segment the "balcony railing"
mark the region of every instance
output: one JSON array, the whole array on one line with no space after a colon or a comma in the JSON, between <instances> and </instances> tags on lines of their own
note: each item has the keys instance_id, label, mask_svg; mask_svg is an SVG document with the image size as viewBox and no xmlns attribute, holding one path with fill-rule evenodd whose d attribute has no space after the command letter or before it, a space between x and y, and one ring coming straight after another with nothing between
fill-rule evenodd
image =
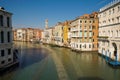
<instances>
[{"instance_id":1,"label":"balcony railing","mask_svg":"<svg viewBox=\"0 0 120 80\"><path fill-rule=\"evenodd\" d=\"M108 38L110 37L106 36L98 36L98 40L101 41L109 41Z\"/></svg>"},{"instance_id":2,"label":"balcony railing","mask_svg":"<svg viewBox=\"0 0 120 80\"><path fill-rule=\"evenodd\" d=\"M71 28L71 31L78 31L78 29L76 28Z\"/></svg>"}]
</instances>

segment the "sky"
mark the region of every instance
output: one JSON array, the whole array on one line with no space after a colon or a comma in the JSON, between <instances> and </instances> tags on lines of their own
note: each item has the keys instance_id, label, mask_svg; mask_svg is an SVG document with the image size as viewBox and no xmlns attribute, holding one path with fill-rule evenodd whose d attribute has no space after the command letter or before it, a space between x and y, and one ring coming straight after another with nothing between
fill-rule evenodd
<instances>
[{"instance_id":1,"label":"sky","mask_svg":"<svg viewBox=\"0 0 120 80\"><path fill-rule=\"evenodd\" d=\"M104 7L104 6L114 0L0 0L0 6L5 8L5 10L10 12L13 13L12 20L12 24L14 28L17 28L30 27L44 29L45 24L45 20L48 19L48 26L50 27L54 26L58 22L63 22L67 20L72 20L79 16L82 16L84 14L89 14L95 11L99 11L100 8Z\"/></svg>"}]
</instances>

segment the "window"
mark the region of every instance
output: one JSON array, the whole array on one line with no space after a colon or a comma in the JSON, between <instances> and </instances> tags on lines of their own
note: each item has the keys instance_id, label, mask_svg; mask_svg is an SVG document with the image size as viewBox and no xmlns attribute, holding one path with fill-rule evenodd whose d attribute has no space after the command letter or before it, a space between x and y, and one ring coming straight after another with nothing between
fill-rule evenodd
<instances>
[{"instance_id":1,"label":"window","mask_svg":"<svg viewBox=\"0 0 120 80\"><path fill-rule=\"evenodd\" d=\"M84 37L87 37L87 31L84 32Z\"/></svg>"},{"instance_id":2,"label":"window","mask_svg":"<svg viewBox=\"0 0 120 80\"><path fill-rule=\"evenodd\" d=\"M110 31L108 31L108 35L110 36Z\"/></svg>"},{"instance_id":3,"label":"window","mask_svg":"<svg viewBox=\"0 0 120 80\"><path fill-rule=\"evenodd\" d=\"M90 37L89 42L92 42L92 39Z\"/></svg>"},{"instance_id":4,"label":"window","mask_svg":"<svg viewBox=\"0 0 120 80\"><path fill-rule=\"evenodd\" d=\"M85 23L87 22L86 20Z\"/></svg>"},{"instance_id":5,"label":"window","mask_svg":"<svg viewBox=\"0 0 120 80\"><path fill-rule=\"evenodd\" d=\"M10 19L11 18L7 17L7 26L10 27Z\"/></svg>"},{"instance_id":6,"label":"window","mask_svg":"<svg viewBox=\"0 0 120 80\"><path fill-rule=\"evenodd\" d=\"M1 64L4 64L5 62L6 61L1 61Z\"/></svg>"},{"instance_id":7,"label":"window","mask_svg":"<svg viewBox=\"0 0 120 80\"><path fill-rule=\"evenodd\" d=\"M0 15L0 26L3 26L3 15Z\"/></svg>"},{"instance_id":8,"label":"window","mask_svg":"<svg viewBox=\"0 0 120 80\"><path fill-rule=\"evenodd\" d=\"M89 29L92 29L92 26L89 26Z\"/></svg>"},{"instance_id":9,"label":"window","mask_svg":"<svg viewBox=\"0 0 120 80\"><path fill-rule=\"evenodd\" d=\"M93 41L94 43L94 38Z\"/></svg>"},{"instance_id":10,"label":"window","mask_svg":"<svg viewBox=\"0 0 120 80\"><path fill-rule=\"evenodd\" d=\"M89 21L90 23L92 22L90 21Z\"/></svg>"},{"instance_id":11,"label":"window","mask_svg":"<svg viewBox=\"0 0 120 80\"><path fill-rule=\"evenodd\" d=\"M86 49L86 44L84 46Z\"/></svg>"},{"instance_id":12,"label":"window","mask_svg":"<svg viewBox=\"0 0 120 80\"><path fill-rule=\"evenodd\" d=\"M93 31L89 32L89 37L92 37L92 32Z\"/></svg>"},{"instance_id":13,"label":"window","mask_svg":"<svg viewBox=\"0 0 120 80\"><path fill-rule=\"evenodd\" d=\"M78 45L76 43L76 48L78 48Z\"/></svg>"},{"instance_id":14,"label":"window","mask_svg":"<svg viewBox=\"0 0 120 80\"><path fill-rule=\"evenodd\" d=\"M117 33L116 37L118 37L118 30L115 32Z\"/></svg>"},{"instance_id":15,"label":"window","mask_svg":"<svg viewBox=\"0 0 120 80\"><path fill-rule=\"evenodd\" d=\"M5 56L4 50L1 50L1 55L2 57Z\"/></svg>"},{"instance_id":16,"label":"window","mask_svg":"<svg viewBox=\"0 0 120 80\"><path fill-rule=\"evenodd\" d=\"M119 23L119 17L117 17L117 23Z\"/></svg>"},{"instance_id":17,"label":"window","mask_svg":"<svg viewBox=\"0 0 120 80\"><path fill-rule=\"evenodd\" d=\"M106 16L106 12L104 12L103 14L104 18Z\"/></svg>"},{"instance_id":18,"label":"window","mask_svg":"<svg viewBox=\"0 0 120 80\"><path fill-rule=\"evenodd\" d=\"M113 37L113 31L111 31L112 36L110 37Z\"/></svg>"},{"instance_id":19,"label":"window","mask_svg":"<svg viewBox=\"0 0 120 80\"><path fill-rule=\"evenodd\" d=\"M4 32L2 30L0 34L1 38L1 43L4 43Z\"/></svg>"},{"instance_id":20,"label":"window","mask_svg":"<svg viewBox=\"0 0 120 80\"><path fill-rule=\"evenodd\" d=\"M114 18L112 18L112 22L114 23Z\"/></svg>"},{"instance_id":21,"label":"window","mask_svg":"<svg viewBox=\"0 0 120 80\"><path fill-rule=\"evenodd\" d=\"M82 37L82 31L80 31L80 37Z\"/></svg>"},{"instance_id":22,"label":"window","mask_svg":"<svg viewBox=\"0 0 120 80\"><path fill-rule=\"evenodd\" d=\"M111 10L109 10L109 16L111 14Z\"/></svg>"},{"instance_id":23,"label":"window","mask_svg":"<svg viewBox=\"0 0 120 80\"><path fill-rule=\"evenodd\" d=\"M11 53L11 49L8 49L8 55L12 54Z\"/></svg>"},{"instance_id":24,"label":"window","mask_svg":"<svg viewBox=\"0 0 120 80\"><path fill-rule=\"evenodd\" d=\"M120 4L118 7L118 13L120 10Z\"/></svg>"},{"instance_id":25,"label":"window","mask_svg":"<svg viewBox=\"0 0 120 80\"><path fill-rule=\"evenodd\" d=\"M93 31L93 35L94 37L94 33Z\"/></svg>"},{"instance_id":26,"label":"window","mask_svg":"<svg viewBox=\"0 0 120 80\"><path fill-rule=\"evenodd\" d=\"M89 48L91 48L91 45L89 45Z\"/></svg>"},{"instance_id":27,"label":"window","mask_svg":"<svg viewBox=\"0 0 120 80\"><path fill-rule=\"evenodd\" d=\"M80 43L80 49L82 47Z\"/></svg>"},{"instance_id":28,"label":"window","mask_svg":"<svg viewBox=\"0 0 120 80\"><path fill-rule=\"evenodd\" d=\"M85 37L84 42L87 42L87 38L86 39Z\"/></svg>"},{"instance_id":29,"label":"window","mask_svg":"<svg viewBox=\"0 0 120 80\"><path fill-rule=\"evenodd\" d=\"M10 43L10 32L7 32L8 43L9 41Z\"/></svg>"},{"instance_id":30,"label":"window","mask_svg":"<svg viewBox=\"0 0 120 80\"><path fill-rule=\"evenodd\" d=\"M80 25L80 30L82 28Z\"/></svg>"},{"instance_id":31,"label":"window","mask_svg":"<svg viewBox=\"0 0 120 80\"><path fill-rule=\"evenodd\" d=\"M113 14L114 12L114 7L113 9Z\"/></svg>"},{"instance_id":32,"label":"window","mask_svg":"<svg viewBox=\"0 0 120 80\"><path fill-rule=\"evenodd\" d=\"M93 47L94 49L94 45L93 43Z\"/></svg>"},{"instance_id":33,"label":"window","mask_svg":"<svg viewBox=\"0 0 120 80\"><path fill-rule=\"evenodd\" d=\"M94 30L95 28L95 26L91 26L93 27Z\"/></svg>"},{"instance_id":34,"label":"window","mask_svg":"<svg viewBox=\"0 0 120 80\"><path fill-rule=\"evenodd\" d=\"M79 22L82 23L82 21Z\"/></svg>"},{"instance_id":35,"label":"window","mask_svg":"<svg viewBox=\"0 0 120 80\"><path fill-rule=\"evenodd\" d=\"M11 58L9 58L8 61L11 61Z\"/></svg>"}]
</instances>

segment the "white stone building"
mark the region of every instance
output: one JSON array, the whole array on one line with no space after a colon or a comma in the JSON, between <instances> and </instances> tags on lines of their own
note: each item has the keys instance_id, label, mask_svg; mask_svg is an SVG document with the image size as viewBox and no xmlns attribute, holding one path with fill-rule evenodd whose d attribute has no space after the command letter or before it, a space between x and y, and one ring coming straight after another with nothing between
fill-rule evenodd
<instances>
[{"instance_id":1,"label":"white stone building","mask_svg":"<svg viewBox=\"0 0 120 80\"><path fill-rule=\"evenodd\" d=\"M26 29L22 28L18 29L17 30L17 41L26 41Z\"/></svg>"},{"instance_id":2,"label":"white stone building","mask_svg":"<svg viewBox=\"0 0 120 80\"><path fill-rule=\"evenodd\" d=\"M12 43L13 45L12 40L12 19L11 21L12 17L12 13L8 12L5 10L3 9L5 8L0 7L0 68L4 68L6 66L11 65L9 64L13 63L14 59L13 58L13 52Z\"/></svg>"},{"instance_id":3,"label":"white stone building","mask_svg":"<svg viewBox=\"0 0 120 80\"><path fill-rule=\"evenodd\" d=\"M52 43L53 33L53 28L51 27L46 29L45 29L43 33L44 35L43 43Z\"/></svg>"},{"instance_id":4,"label":"white stone building","mask_svg":"<svg viewBox=\"0 0 120 80\"><path fill-rule=\"evenodd\" d=\"M59 22L54 26L53 32L54 42L54 44L61 46L63 46L63 23Z\"/></svg>"},{"instance_id":5,"label":"white stone building","mask_svg":"<svg viewBox=\"0 0 120 80\"><path fill-rule=\"evenodd\" d=\"M105 55L113 59L116 59L120 61L120 0L114 0L114 1L110 3L104 7L100 9L99 14L99 47L98 52L103 55Z\"/></svg>"}]
</instances>

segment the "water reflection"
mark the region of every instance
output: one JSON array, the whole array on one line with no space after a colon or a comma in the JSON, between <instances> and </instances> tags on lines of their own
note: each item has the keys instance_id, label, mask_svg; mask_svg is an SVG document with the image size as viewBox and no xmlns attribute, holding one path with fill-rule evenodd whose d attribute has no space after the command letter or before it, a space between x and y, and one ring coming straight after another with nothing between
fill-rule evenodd
<instances>
[{"instance_id":1,"label":"water reflection","mask_svg":"<svg viewBox=\"0 0 120 80\"><path fill-rule=\"evenodd\" d=\"M20 51L20 55L19 59L20 61L20 65L17 69L9 71L4 75L0 76L0 80L59 80L58 73L56 67L55 60L54 62L53 56L55 56L59 61L62 65L64 69L70 80L120 80L120 69L116 69L112 68L108 65L106 64L105 60L101 57L99 56L97 52L82 52L84 53L78 52L80 53L73 52L69 49L65 48L52 47L48 45L33 44L29 43L23 43L19 42L14 44L14 47L19 49ZM50 49L55 53L53 54L48 50Z\"/></svg>"},{"instance_id":2,"label":"water reflection","mask_svg":"<svg viewBox=\"0 0 120 80\"><path fill-rule=\"evenodd\" d=\"M64 48L55 48L54 46L53 50L55 50L57 55L58 55L62 62L71 80L78 80L76 79L81 80L119 80L120 78L119 73L120 75L120 69L114 69L108 65L106 64L105 60L101 57L99 56L97 52L88 52L80 53L72 52L71 50Z\"/></svg>"},{"instance_id":3,"label":"water reflection","mask_svg":"<svg viewBox=\"0 0 120 80\"><path fill-rule=\"evenodd\" d=\"M48 54L47 55L47 50L41 48L40 45L35 44L37 45L31 45L31 43L27 43L23 42L24 43L18 42L17 41L14 45L14 47L18 49L19 50L19 54L20 68L23 68L38 62L45 58Z\"/></svg>"}]
</instances>

